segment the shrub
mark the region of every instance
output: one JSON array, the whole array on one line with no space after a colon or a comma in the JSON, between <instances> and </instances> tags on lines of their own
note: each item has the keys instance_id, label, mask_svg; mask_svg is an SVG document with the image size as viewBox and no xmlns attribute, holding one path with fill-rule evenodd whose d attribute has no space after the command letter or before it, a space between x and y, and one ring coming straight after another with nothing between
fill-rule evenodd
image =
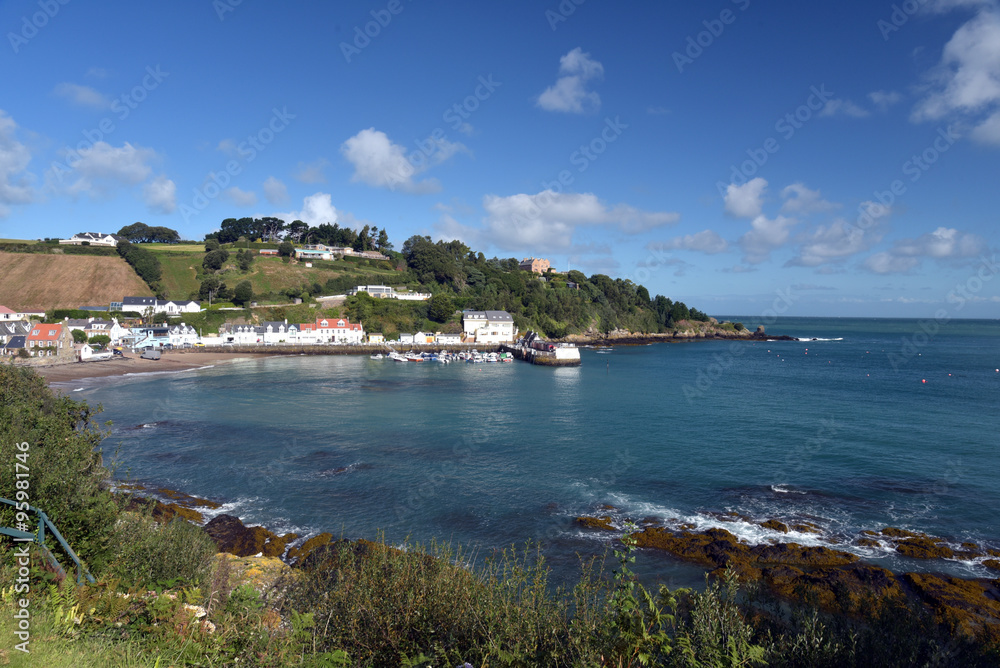
<instances>
[{"instance_id":1,"label":"shrub","mask_svg":"<svg viewBox=\"0 0 1000 668\"><path fill-rule=\"evenodd\" d=\"M181 578L188 583L199 584L206 574L211 557L216 553L216 547L211 539L201 528L181 519L176 519L165 525L160 525L150 517L139 513L126 512L121 514L114 528L113 538L118 547L116 556L109 568L110 572L123 580L137 584L151 585Z\"/></svg>"}]
</instances>

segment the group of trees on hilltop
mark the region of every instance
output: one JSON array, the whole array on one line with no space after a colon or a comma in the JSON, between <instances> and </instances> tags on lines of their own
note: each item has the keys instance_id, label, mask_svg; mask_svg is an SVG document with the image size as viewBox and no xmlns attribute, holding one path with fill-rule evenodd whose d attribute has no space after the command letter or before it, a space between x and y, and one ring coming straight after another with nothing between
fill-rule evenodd
<instances>
[{"instance_id":1,"label":"group of trees on hilltop","mask_svg":"<svg viewBox=\"0 0 1000 668\"><path fill-rule=\"evenodd\" d=\"M123 227L118 231L117 235L132 243L143 243L147 242L164 243L174 243L180 240L178 232L170 228L159 226L149 226L141 222L137 222Z\"/></svg>"},{"instance_id":2,"label":"group of trees on hilltop","mask_svg":"<svg viewBox=\"0 0 1000 668\"><path fill-rule=\"evenodd\" d=\"M617 328L638 332L666 331L682 320L710 320L705 313L660 295L651 298L646 288L629 280L597 274L588 277L576 269L563 276L550 274L547 284L542 282L532 273L519 270L519 262L514 258L486 258L483 253L476 253L459 240L433 242L430 237L415 235L405 241L400 252L412 276L435 293L431 320L440 321L444 308L470 308L480 310L506 310L512 314L519 329L536 329L550 336L563 336L574 331L582 331L597 323L601 331L607 332Z\"/></svg>"},{"instance_id":3,"label":"group of trees on hilltop","mask_svg":"<svg viewBox=\"0 0 1000 668\"><path fill-rule=\"evenodd\" d=\"M237 242L240 238L270 242L287 241L300 244L320 244L351 248L356 251L390 251L394 246L389 240L387 230L365 224L359 232L349 227L342 227L337 223L326 223L312 227L300 220L296 220L289 224L278 218L268 217L257 219L245 217L239 219L229 218L222 221L219 231L206 235L206 240L214 239L223 244Z\"/></svg>"}]
</instances>

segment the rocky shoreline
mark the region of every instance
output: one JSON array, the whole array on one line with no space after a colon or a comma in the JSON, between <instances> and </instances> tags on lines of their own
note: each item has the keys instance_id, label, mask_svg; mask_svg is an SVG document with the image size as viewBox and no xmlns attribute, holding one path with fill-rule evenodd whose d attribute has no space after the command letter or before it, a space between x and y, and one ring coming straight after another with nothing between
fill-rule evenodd
<instances>
[{"instance_id":1,"label":"rocky shoreline","mask_svg":"<svg viewBox=\"0 0 1000 668\"><path fill-rule=\"evenodd\" d=\"M572 335L554 340L581 345L601 346L624 345L644 345L653 343L700 341L709 340L756 341L797 341L797 338L786 335L771 335L766 333L764 327L760 326L754 331L746 329L738 330L720 325L714 320L708 323L687 321L682 321L675 331L659 333L636 333L626 330L614 330L605 334L590 330L584 334Z\"/></svg>"},{"instance_id":2,"label":"rocky shoreline","mask_svg":"<svg viewBox=\"0 0 1000 668\"><path fill-rule=\"evenodd\" d=\"M944 539L888 526L880 531L862 531L854 545L891 547L901 555L918 559L984 559L981 564L997 572L997 578L961 578L933 572L913 572L895 573L885 568L864 562L857 554L823 546L806 546L793 542L775 542L750 545L722 527L695 532L690 528L670 529L647 522L633 534L637 547L665 552L676 558L705 567L712 576L719 576L727 569L732 569L741 580L760 582L779 598L813 604L828 612L855 616L874 605L895 604L917 601L928 607L939 622L953 625L970 635L984 634L992 640L1000 640L1000 551L965 542L960 551L949 547ZM575 524L592 531L621 533L609 515L577 517ZM757 524L787 534L789 526L775 518ZM793 529L803 533L820 533L815 525L794 525Z\"/></svg>"},{"instance_id":3,"label":"rocky shoreline","mask_svg":"<svg viewBox=\"0 0 1000 668\"><path fill-rule=\"evenodd\" d=\"M919 559L983 559L979 563L998 572L995 578L961 578L934 572L896 572L865 562L856 554L837 548L778 541L750 545L722 527L700 531L688 526L667 528L647 519L632 533L638 548L664 552L680 560L704 567L714 578L731 568L741 580L759 582L778 598L812 604L830 613L857 616L875 605L900 605L916 601L926 606L940 623L952 625L970 635L982 634L993 640L1000 640L1000 551L965 542L956 551L944 539L893 527L858 533L853 545L890 547L903 556ZM332 546L344 541L324 532L305 539L293 533L279 535L261 526L247 526L237 517L222 513L207 521L201 511L221 508L219 503L167 489L151 489L135 484L118 485L116 492L127 496L129 509L148 512L161 523L178 517L202 526L221 552L252 563L243 566L275 572L290 572L322 563ZM575 524L586 530L605 533L619 541L623 532L610 515L576 517ZM822 533L819 527L808 523L788 524L776 518L756 523L775 532ZM361 550L372 544L362 539L346 541Z\"/></svg>"}]
</instances>

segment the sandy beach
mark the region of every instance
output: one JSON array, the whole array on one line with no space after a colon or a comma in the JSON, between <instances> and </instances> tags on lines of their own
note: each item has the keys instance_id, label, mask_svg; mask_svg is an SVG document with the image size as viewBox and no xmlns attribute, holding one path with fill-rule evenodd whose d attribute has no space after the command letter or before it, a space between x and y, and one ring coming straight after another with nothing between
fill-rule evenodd
<instances>
[{"instance_id":1,"label":"sandy beach","mask_svg":"<svg viewBox=\"0 0 1000 668\"><path fill-rule=\"evenodd\" d=\"M129 354L124 358L93 362L73 362L48 366L36 367L36 371L50 384L98 377L121 376L127 374L178 371L203 367L233 360L270 356L266 354L222 352L205 352L191 353L179 351L168 351L163 353L160 360L141 359L138 354Z\"/></svg>"}]
</instances>

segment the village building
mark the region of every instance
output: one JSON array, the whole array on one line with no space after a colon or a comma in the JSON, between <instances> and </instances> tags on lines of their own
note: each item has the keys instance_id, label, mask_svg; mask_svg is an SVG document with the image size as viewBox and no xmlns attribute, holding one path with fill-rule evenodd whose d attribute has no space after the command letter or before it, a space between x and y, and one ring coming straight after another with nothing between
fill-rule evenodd
<instances>
[{"instance_id":1,"label":"village building","mask_svg":"<svg viewBox=\"0 0 1000 668\"><path fill-rule=\"evenodd\" d=\"M463 311L463 330L466 336L466 342L485 343L513 343L517 331L511 315L505 311Z\"/></svg>"},{"instance_id":2,"label":"village building","mask_svg":"<svg viewBox=\"0 0 1000 668\"><path fill-rule=\"evenodd\" d=\"M109 337L112 345L118 345L124 337L128 335L129 330L121 326L116 319L108 320L93 318L83 319L74 319L66 318L63 323L70 331L79 330L84 331L88 338L100 335L105 335Z\"/></svg>"},{"instance_id":3,"label":"village building","mask_svg":"<svg viewBox=\"0 0 1000 668\"><path fill-rule=\"evenodd\" d=\"M0 321L0 345L5 344L13 338L18 336L25 337L30 333L32 326L29 322L19 320L17 321Z\"/></svg>"},{"instance_id":4,"label":"village building","mask_svg":"<svg viewBox=\"0 0 1000 668\"><path fill-rule=\"evenodd\" d=\"M22 350L26 348L26 335L17 335L12 337L0 345L0 350L3 354L12 356L17 354Z\"/></svg>"},{"instance_id":5,"label":"village building","mask_svg":"<svg viewBox=\"0 0 1000 668\"><path fill-rule=\"evenodd\" d=\"M370 333L368 336L368 344L381 344L385 343L385 336L381 333Z\"/></svg>"},{"instance_id":6,"label":"village building","mask_svg":"<svg viewBox=\"0 0 1000 668\"><path fill-rule=\"evenodd\" d=\"M144 313L151 308L153 314L164 313L169 316L180 315L184 313L196 313L201 311L200 302L191 300L159 300L154 297L124 297L122 302L111 302L109 310Z\"/></svg>"},{"instance_id":7,"label":"village building","mask_svg":"<svg viewBox=\"0 0 1000 668\"><path fill-rule=\"evenodd\" d=\"M432 295L429 293L407 292L399 292L394 287L381 285L361 285L349 290L345 293L350 296L365 293L375 298L381 298L416 301L425 301L430 299Z\"/></svg>"},{"instance_id":8,"label":"village building","mask_svg":"<svg viewBox=\"0 0 1000 668\"><path fill-rule=\"evenodd\" d=\"M116 246L118 242L124 240L124 238L114 234L85 232L76 234L69 239L60 239L59 243L65 245L80 245L103 246Z\"/></svg>"},{"instance_id":9,"label":"village building","mask_svg":"<svg viewBox=\"0 0 1000 668\"><path fill-rule=\"evenodd\" d=\"M21 312L17 312L5 306L0 305L0 322L15 321L19 321L26 320L25 314Z\"/></svg>"},{"instance_id":10,"label":"village building","mask_svg":"<svg viewBox=\"0 0 1000 668\"><path fill-rule=\"evenodd\" d=\"M60 323L54 324L43 324L34 325L26 338L26 345L32 357L71 357L74 353L72 336L69 330Z\"/></svg>"},{"instance_id":11,"label":"village building","mask_svg":"<svg viewBox=\"0 0 1000 668\"><path fill-rule=\"evenodd\" d=\"M168 333L169 343L176 348L190 347L197 343L200 338L196 329L189 325L183 323L169 328Z\"/></svg>"},{"instance_id":12,"label":"village building","mask_svg":"<svg viewBox=\"0 0 1000 668\"><path fill-rule=\"evenodd\" d=\"M314 325L318 343L360 344L364 342L364 332L361 323L350 323L348 319L323 318L316 321Z\"/></svg>"},{"instance_id":13,"label":"village building","mask_svg":"<svg viewBox=\"0 0 1000 668\"><path fill-rule=\"evenodd\" d=\"M435 343L443 345L456 345L461 343L461 333L443 333L439 332L434 335Z\"/></svg>"}]
</instances>

